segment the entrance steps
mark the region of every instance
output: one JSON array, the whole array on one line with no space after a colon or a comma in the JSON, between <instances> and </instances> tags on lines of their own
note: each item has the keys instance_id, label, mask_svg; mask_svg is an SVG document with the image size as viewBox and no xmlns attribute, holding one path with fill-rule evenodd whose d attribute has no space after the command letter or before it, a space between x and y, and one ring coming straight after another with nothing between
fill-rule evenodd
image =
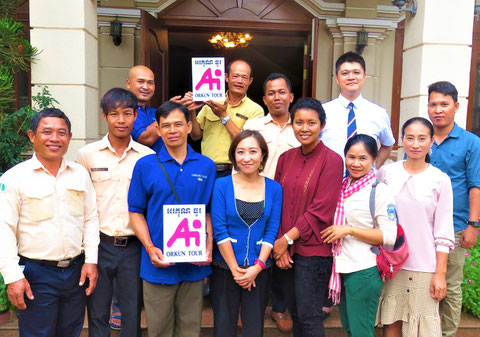
<instances>
[{"instance_id":1,"label":"entrance steps","mask_svg":"<svg viewBox=\"0 0 480 337\"><path fill-rule=\"evenodd\" d=\"M462 319L456 337L480 337L480 319L466 313L462 313ZM331 317L324 322L327 337L348 337L341 325L338 309L334 308ZM213 313L209 303L205 303L203 311L202 322L202 328L201 337L213 337ZM293 337L293 333L282 333L277 329L275 324L270 317L271 308L269 305L265 317L264 337ZM0 326L0 337L19 337L18 330L17 320ZM142 337L147 335L145 316L142 310ZM80 337L88 337L88 322L85 320L84 328ZM382 337L382 330L377 327L375 337ZM112 330L111 337L120 337L119 331ZM238 337L241 337L241 326L238 330Z\"/></svg>"}]
</instances>

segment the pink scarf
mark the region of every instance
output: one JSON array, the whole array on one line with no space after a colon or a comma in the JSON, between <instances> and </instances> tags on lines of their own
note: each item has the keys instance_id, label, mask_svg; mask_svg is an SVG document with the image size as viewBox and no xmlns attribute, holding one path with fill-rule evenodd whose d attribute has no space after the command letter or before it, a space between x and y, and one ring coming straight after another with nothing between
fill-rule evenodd
<instances>
[{"instance_id":1,"label":"pink scarf","mask_svg":"<svg viewBox=\"0 0 480 337\"><path fill-rule=\"evenodd\" d=\"M344 200L364 187L370 184L371 181L375 179L376 175L373 169L371 171L360 179L349 185L348 185L352 177L346 177L343 181L335 212L334 221L334 225L345 225L345 217ZM332 243L332 252L334 257L329 285L329 296L335 304L340 303L341 282L340 275L335 270L335 257L340 255L343 238Z\"/></svg>"}]
</instances>

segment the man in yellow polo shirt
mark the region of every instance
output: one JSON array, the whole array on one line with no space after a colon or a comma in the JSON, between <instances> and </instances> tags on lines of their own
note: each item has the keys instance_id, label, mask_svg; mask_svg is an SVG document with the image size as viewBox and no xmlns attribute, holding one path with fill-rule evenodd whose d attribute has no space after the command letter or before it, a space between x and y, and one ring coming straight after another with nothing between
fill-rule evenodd
<instances>
[{"instance_id":1,"label":"man in yellow polo shirt","mask_svg":"<svg viewBox=\"0 0 480 337\"><path fill-rule=\"evenodd\" d=\"M231 173L232 166L228 156L228 150L232 140L241 130L247 120L263 116L264 112L261 106L249 99L246 94L249 86L253 80L251 67L246 61L240 60L236 60L227 65L225 78L228 88L224 104L212 101L207 101L197 116L195 116L195 111L190 111L193 124L191 135L192 139L197 140L202 138L201 146L202 154L210 158L215 162L217 170L217 177L225 176Z\"/></svg>"}]
</instances>

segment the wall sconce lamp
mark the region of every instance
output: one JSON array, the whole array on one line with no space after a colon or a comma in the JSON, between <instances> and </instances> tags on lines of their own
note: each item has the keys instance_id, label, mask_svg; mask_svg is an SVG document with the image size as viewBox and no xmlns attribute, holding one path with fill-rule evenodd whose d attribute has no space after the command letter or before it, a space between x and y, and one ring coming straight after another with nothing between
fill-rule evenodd
<instances>
[{"instance_id":1,"label":"wall sconce lamp","mask_svg":"<svg viewBox=\"0 0 480 337\"><path fill-rule=\"evenodd\" d=\"M404 12L409 12L414 16L416 15L417 7L418 7L417 4L416 0L412 0L412 2L410 6L406 8L402 9L404 6L410 2L410 0L393 0L391 1L393 5L399 8L399 12L401 13L403 9Z\"/></svg>"},{"instance_id":2,"label":"wall sconce lamp","mask_svg":"<svg viewBox=\"0 0 480 337\"><path fill-rule=\"evenodd\" d=\"M122 40L122 22L119 21L117 17L112 21L110 25L110 35L112 38L113 42L115 46L119 46L121 44Z\"/></svg>"},{"instance_id":3,"label":"wall sconce lamp","mask_svg":"<svg viewBox=\"0 0 480 337\"><path fill-rule=\"evenodd\" d=\"M368 33L362 26L362 29L358 31L357 30L357 35L356 52L361 55L363 53L364 49L368 44Z\"/></svg>"}]
</instances>

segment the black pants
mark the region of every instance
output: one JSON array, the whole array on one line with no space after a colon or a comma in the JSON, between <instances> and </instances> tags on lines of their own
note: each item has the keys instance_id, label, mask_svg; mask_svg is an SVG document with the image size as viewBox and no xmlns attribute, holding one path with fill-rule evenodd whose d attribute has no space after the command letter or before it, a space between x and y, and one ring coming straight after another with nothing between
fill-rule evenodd
<instances>
[{"instance_id":1,"label":"black pants","mask_svg":"<svg viewBox=\"0 0 480 337\"><path fill-rule=\"evenodd\" d=\"M272 312L284 313L287 307L287 297L284 290L283 281L285 277L288 277L288 270L283 270L279 268L274 264L272 268L271 294L272 304Z\"/></svg>"},{"instance_id":2,"label":"black pants","mask_svg":"<svg viewBox=\"0 0 480 337\"><path fill-rule=\"evenodd\" d=\"M121 337L131 337L140 336L140 316L142 287L141 280L139 276L140 263L141 245L140 241L134 241L129 243L127 247L122 247L114 246L112 243L101 240L99 245L98 258L98 279L96 288L92 294L87 298L87 309L89 324L89 336L104 337L110 336L110 329L109 322L114 280L116 278L117 294L118 303L122 316Z\"/></svg>"},{"instance_id":3,"label":"black pants","mask_svg":"<svg viewBox=\"0 0 480 337\"><path fill-rule=\"evenodd\" d=\"M286 297L287 308L292 316L293 324L293 333L294 337L324 337L325 335L323 324L324 317L322 312L322 308L326 302L328 295L328 286L333 261L331 257L307 257L296 254L293 257L294 263L292 269L287 270L282 273L274 273L278 280L272 281L282 285L282 290Z\"/></svg>"},{"instance_id":4,"label":"black pants","mask_svg":"<svg viewBox=\"0 0 480 337\"><path fill-rule=\"evenodd\" d=\"M237 325L240 307L241 307L242 333L243 337L259 337L263 336L264 315L268 299L268 293L271 275L269 270L264 270L258 274L255 280L256 286L249 291L242 288L236 283L230 271L219 267L213 266L213 272L210 278L211 286L212 304L214 315L214 337L237 337Z\"/></svg>"}]
</instances>

